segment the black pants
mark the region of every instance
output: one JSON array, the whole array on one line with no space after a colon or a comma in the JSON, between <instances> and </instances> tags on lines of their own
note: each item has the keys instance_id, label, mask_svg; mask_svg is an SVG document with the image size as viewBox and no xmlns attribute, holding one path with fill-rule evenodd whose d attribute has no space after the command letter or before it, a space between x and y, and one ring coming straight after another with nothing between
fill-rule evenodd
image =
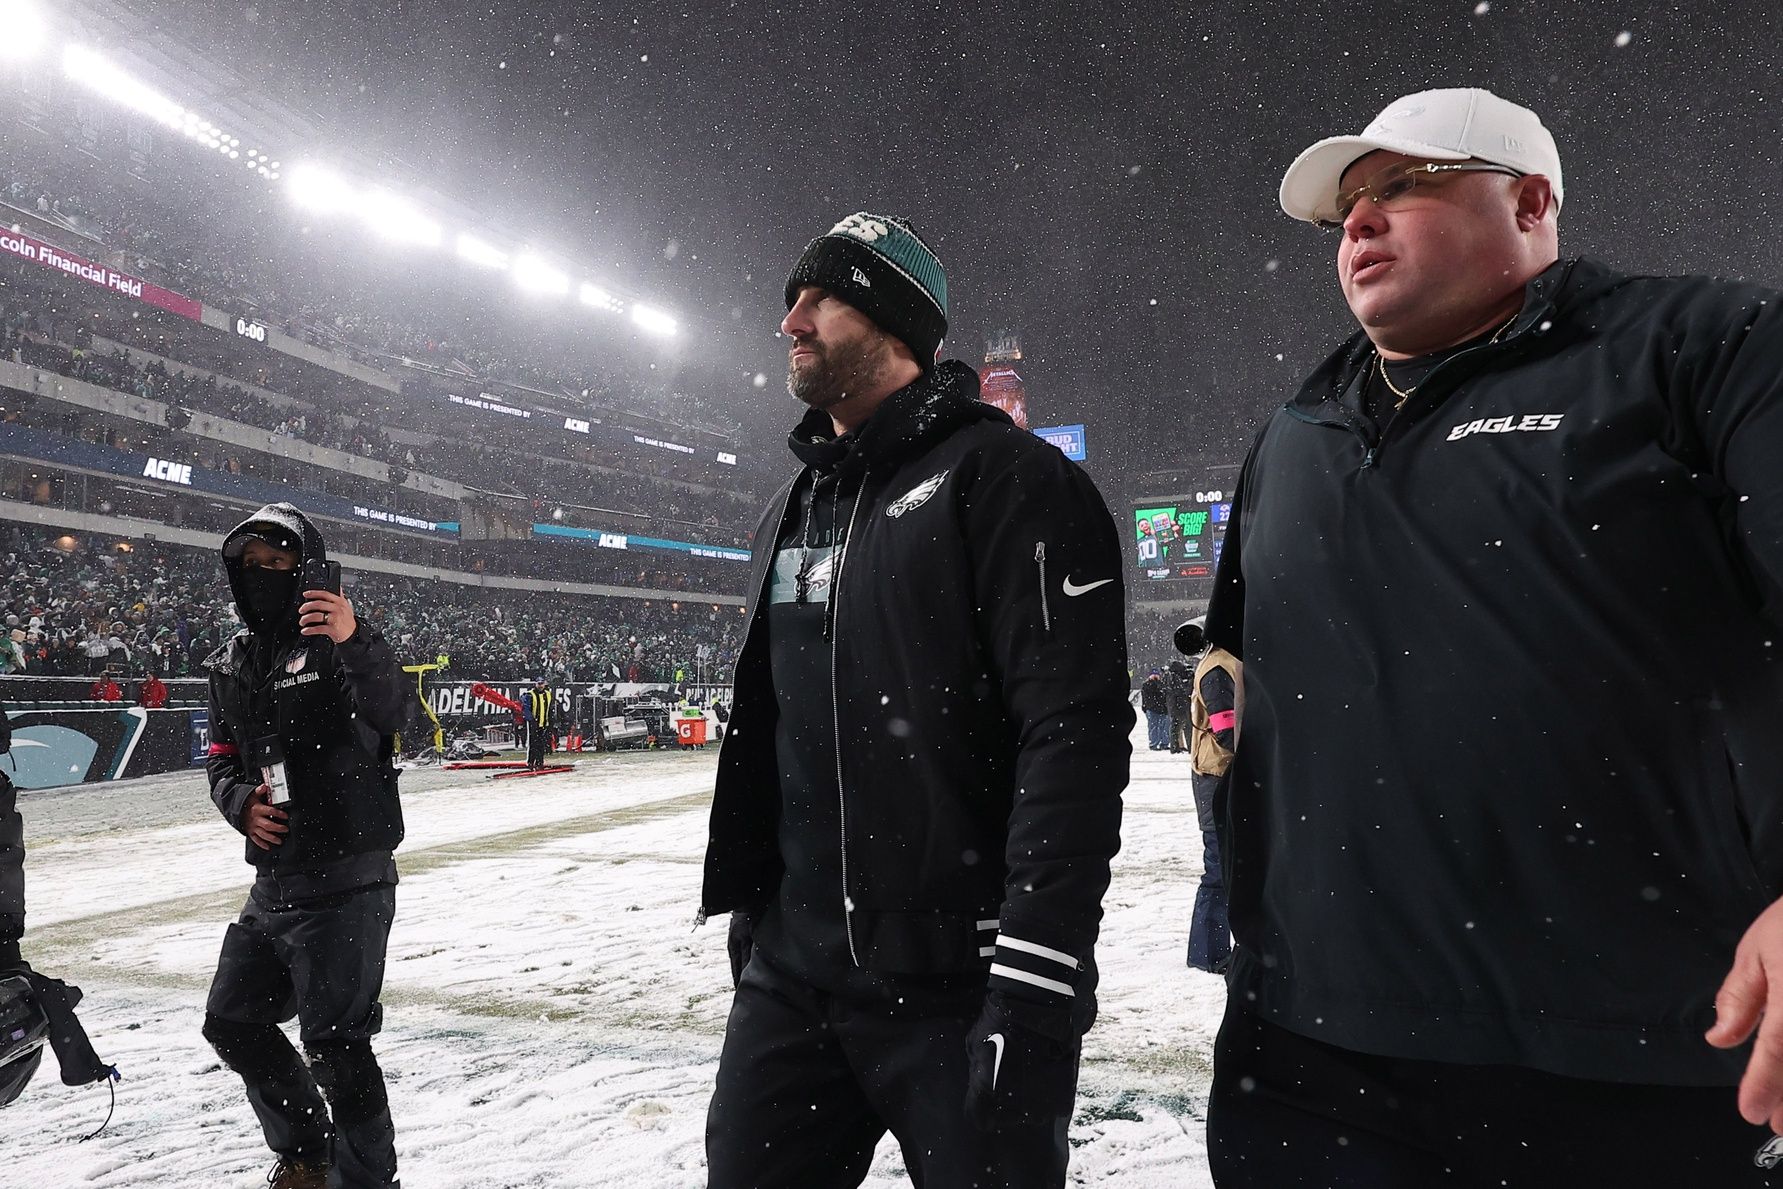
<instances>
[{"instance_id":1,"label":"black pants","mask_svg":"<svg viewBox=\"0 0 1783 1189\"><path fill-rule=\"evenodd\" d=\"M380 1070L368 1042L381 1028L381 993L388 936L394 912L394 886L380 884L333 896L281 906L268 906L250 896L238 920L228 927L207 1005L206 1033L226 1062L241 1075L270 1149L283 1156L330 1161L329 1189L383 1189L396 1183L394 1133ZM277 1025L294 1018L311 1064L307 1069ZM332 1122L318 1083L324 1081L333 1110Z\"/></svg>"},{"instance_id":2,"label":"black pants","mask_svg":"<svg viewBox=\"0 0 1783 1189\"><path fill-rule=\"evenodd\" d=\"M967 1077L966 1037L976 1018L976 995L944 1005L952 1010L930 1015L908 1002L849 1003L817 991L773 967L758 953L745 969L731 1009L706 1134L710 1189L827 1189L858 1186L866 1177L877 1142L889 1129L897 1138L916 1189L1051 1189L1065 1184L1068 1117L1053 1125L983 1133L966 1120L963 1107Z\"/></svg>"},{"instance_id":3,"label":"black pants","mask_svg":"<svg viewBox=\"0 0 1783 1189\"><path fill-rule=\"evenodd\" d=\"M533 768L542 767L550 738L549 730L536 724L529 724L528 733L528 766Z\"/></svg>"},{"instance_id":4,"label":"black pants","mask_svg":"<svg viewBox=\"0 0 1783 1189\"><path fill-rule=\"evenodd\" d=\"M1211 1168L1218 1189L1567 1189L1597 1185L1628 1189L1740 1189L1783 1186L1783 1169L1765 1170L1754 1161L1771 1134L1740 1119L1734 1089L1615 1084L1569 1078L1520 1067L1462 1065L1386 1058L1339 1049L1262 1022L1249 1012L1229 1007L1218 1038L1207 1128Z\"/></svg>"}]
</instances>

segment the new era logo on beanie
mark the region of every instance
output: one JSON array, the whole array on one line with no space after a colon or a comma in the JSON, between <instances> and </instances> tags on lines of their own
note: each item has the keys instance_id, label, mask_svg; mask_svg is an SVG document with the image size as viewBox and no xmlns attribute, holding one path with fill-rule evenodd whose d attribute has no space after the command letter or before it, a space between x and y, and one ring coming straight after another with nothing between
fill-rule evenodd
<instances>
[{"instance_id":1,"label":"new era logo on beanie","mask_svg":"<svg viewBox=\"0 0 1783 1189\"><path fill-rule=\"evenodd\" d=\"M850 215L808 245L787 279L785 297L790 310L804 286L817 285L856 307L887 332L909 346L917 362L925 371L932 368L947 327L947 288L941 262L906 221L890 216L860 212Z\"/></svg>"}]
</instances>

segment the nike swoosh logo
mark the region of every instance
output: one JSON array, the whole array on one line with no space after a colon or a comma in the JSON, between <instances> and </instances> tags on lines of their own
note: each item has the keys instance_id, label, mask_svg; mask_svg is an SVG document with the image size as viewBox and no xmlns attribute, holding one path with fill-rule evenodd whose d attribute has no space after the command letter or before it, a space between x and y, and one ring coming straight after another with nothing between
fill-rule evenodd
<instances>
[{"instance_id":1,"label":"nike swoosh logo","mask_svg":"<svg viewBox=\"0 0 1783 1189\"><path fill-rule=\"evenodd\" d=\"M1083 585L1076 585L1067 577L1063 584L1063 592L1068 597L1076 597L1115 581L1113 578L1105 579Z\"/></svg>"},{"instance_id":2,"label":"nike swoosh logo","mask_svg":"<svg viewBox=\"0 0 1783 1189\"><path fill-rule=\"evenodd\" d=\"M988 1035L985 1042L993 1045L995 1049L991 1090L995 1090L1004 1053L1005 1039L1002 1033Z\"/></svg>"}]
</instances>

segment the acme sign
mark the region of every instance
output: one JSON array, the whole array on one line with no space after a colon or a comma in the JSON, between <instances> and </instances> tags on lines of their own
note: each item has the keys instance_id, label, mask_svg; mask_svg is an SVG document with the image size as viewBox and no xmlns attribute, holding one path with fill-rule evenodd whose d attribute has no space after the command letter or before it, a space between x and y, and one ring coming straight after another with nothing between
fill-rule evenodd
<instances>
[{"instance_id":1,"label":"acme sign","mask_svg":"<svg viewBox=\"0 0 1783 1189\"><path fill-rule=\"evenodd\" d=\"M192 482L192 466L150 457L142 472L142 476L190 486Z\"/></svg>"}]
</instances>

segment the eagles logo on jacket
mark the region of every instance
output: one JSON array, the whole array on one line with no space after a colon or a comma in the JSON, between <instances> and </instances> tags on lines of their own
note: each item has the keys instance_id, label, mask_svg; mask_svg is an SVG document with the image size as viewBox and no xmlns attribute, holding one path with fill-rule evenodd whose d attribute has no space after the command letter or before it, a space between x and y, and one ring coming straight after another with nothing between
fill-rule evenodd
<instances>
[{"instance_id":1,"label":"eagles logo on jacket","mask_svg":"<svg viewBox=\"0 0 1783 1189\"><path fill-rule=\"evenodd\" d=\"M1093 950L1119 829L1131 748L1121 546L1114 523L1092 481L1056 448L1014 426L1003 412L977 401L977 376L963 364L949 361L886 400L838 469L860 492L831 579L828 627L842 814L843 885L836 888L855 965L875 972L919 974L986 972L991 986L1093 1012ZM796 475L772 501L757 530L745 640L739 657L731 722L721 749L705 869L702 915L755 907L773 898L783 872L776 837L780 800L774 741L775 704L761 606ZM794 435L831 433L827 415L813 410Z\"/></svg>"}]
</instances>

